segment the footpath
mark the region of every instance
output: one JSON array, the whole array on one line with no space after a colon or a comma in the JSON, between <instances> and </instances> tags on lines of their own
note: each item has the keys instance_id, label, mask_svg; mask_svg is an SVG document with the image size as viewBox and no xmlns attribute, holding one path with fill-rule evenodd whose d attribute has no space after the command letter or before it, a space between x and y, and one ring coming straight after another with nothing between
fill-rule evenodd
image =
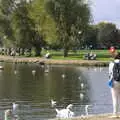
<instances>
[{"instance_id":1,"label":"footpath","mask_svg":"<svg viewBox=\"0 0 120 120\"><path fill-rule=\"evenodd\" d=\"M73 118L59 119L61 118L51 119L49 120L120 120L120 117L115 118L117 117L112 117L112 114L110 113L106 114L94 115L82 116Z\"/></svg>"}]
</instances>

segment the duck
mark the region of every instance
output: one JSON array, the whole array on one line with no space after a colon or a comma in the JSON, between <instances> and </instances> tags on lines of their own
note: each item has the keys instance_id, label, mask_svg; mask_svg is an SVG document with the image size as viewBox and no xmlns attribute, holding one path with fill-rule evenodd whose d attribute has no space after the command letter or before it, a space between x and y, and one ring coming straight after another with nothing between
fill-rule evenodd
<instances>
[{"instance_id":1,"label":"duck","mask_svg":"<svg viewBox=\"0 0 120 120\"><path fill-rule=\"evenodd\" d=\"M16 75L17 74L17 70L14 70L14 74Z\"/></svg>"},{"instance_id":2,"label":"duck","mask_svg":"<svg viewBox=\"0 0 120 120\"><path fill-rule=\"evenodd\" d=\"M44 61L40 61L39 64L39 65L44 66L45 66L45 62Z\"/></svg>"},{"instance_id":3,"label":"duck","mask_svg":"<svg viewBox=\"0 0 120 120\"><path fill-rule=\"evenodd\" d=\"M35 75L36 71L37 70L32 70L32 74Z\"/></svg>"},{"instance_id":4,"label":"duck","mask_svg":"<svg viewBox=\"0 0 120 120\"><path fill-rule=\"evenodd\" d=\"M81 89L84 89L85 86L84 83L81 83L80 85Z\"/></svg>"},{"instance_id":5,"label":"duck","mask_svg":"<svg viewBox=\"0 0 120 120\"><path fill-rule=\"evenodd\" d=\"M84 96L84 94L82 93L80 93L80 99L83 100Z\"/></svg>"},{"instance_id":6,"label":"duck","mask_svg":"<svg viewBox=\"0 0 120 120\"><path fill-rule=\"evenodd\" d=\"M66 76L65 74L62 74L62 75L63 80Z\"/></svg>"},{"instance_id":7,"label":"duck","mask_svg":"<svg viewBox=\"0 0 120 120\"><path fill-rule=\"evenodd\" d=\"M45 71L45 73L49 73L49 69L45 69L44 73Z\"/></svg>"},{"instance_id":8,"label":"duck","mask_svg":"<svg viewBox=\"0 0 120 120\"><path fill-rule=\"evenodd\" d=\"M78 78L80 81L81 77L81 76L79 76Z\"/></svg>"}]
</instances>

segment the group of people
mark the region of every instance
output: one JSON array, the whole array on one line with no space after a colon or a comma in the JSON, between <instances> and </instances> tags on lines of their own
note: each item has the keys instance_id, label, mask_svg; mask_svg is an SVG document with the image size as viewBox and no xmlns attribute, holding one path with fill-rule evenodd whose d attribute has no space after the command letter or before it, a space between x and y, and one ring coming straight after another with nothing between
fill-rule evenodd
<instances>
[{"instance_id":1,"label":"group of people","mask_svg":"<svg viewBox=\"0 0 120 120\"><path fill-rule=\"evenodd\" d=\"M86 60L96 60L96 54L91 52L86 54L85 53L84 58Z\"/></svg>"}]
</instances>

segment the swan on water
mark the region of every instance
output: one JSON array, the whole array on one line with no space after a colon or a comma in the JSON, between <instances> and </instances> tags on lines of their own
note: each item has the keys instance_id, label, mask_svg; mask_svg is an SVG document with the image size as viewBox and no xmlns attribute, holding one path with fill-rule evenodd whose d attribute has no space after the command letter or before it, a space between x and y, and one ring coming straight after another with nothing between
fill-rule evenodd
<instances>
[{"instance_id":1,"label":"swan on water","mask_svg":"<svg viewBox=\"0 0 120 120\"><path fill-rule=\"evenodd\" d=\"M85 114L88 115L89 115L88 111L88 107L92 105L85 105Z\"/></svg>"},{"instance_id":2,"label":"swan on water","mask_svg":"<svg viewBox=\"0 0 120 120\"><path fill-rule=\"evenodd\" d=\"M62 78L65 78L67 76L64 74L62 74Z\"/></svg>"},{"instance_id":3,"label":"swan on water","mask_svg":"<svg viewBox=\"0 0 120 120\"><path fill-rule=\"evenodd\" d=\"M57 113L56 117L61 118L69 118L74 117L74 112L71 111L71 109L73 105L71 104L69 104L66 108L59 110L57 108L55 109Z\"/></svg>"},{"instance_id":4,"label":"swan on water","mask_svg":"<svg viewBox=\"0 0 120 120\"><path fill-rule=\"evenodd\" d=\"M12 104L12 111L14 112L18 110L19 104L16 104L14 101Z\"/></svg>"},{"instance_id":5,"label":"swan on water","mask_svg":"<svg viewBox=\"0 0 120 120\"><path fill-rule=\"evenodd\" d=\"M13 115L12 114L12 110L8 109L6 111L5 109L4 116L4 120L12 120Z\"/></svg>"},{"instance_id":6,"label":"swan on water","mask_svg":"<svg viewBox=\"0 0 120 120\"><path fill-rule=\"evenodd\" d=\"M52 107L56 106L56 100L55 102L52 98L51 101L51 103Z\"/></svg>"},{"instance_id":7,"label":"swan on water","mask_svg":"<svg viewBox=\"0 0 120 120\"><path fill-rule=\"evenodd\" d=\"M37 70L32 70L32 74L35 75L36 71Z\"/></svg>"},{"instance_id":8,"label":"swan on water","mask_svg":"<svg viewBox=\"0 0 120 120\"><path fill-rule=\"evenodd\" d=\"M8 109L4 111L4 120L19 120L18 116L14 116L12 110L10 109Z\"/></svg>"}]
</instances>

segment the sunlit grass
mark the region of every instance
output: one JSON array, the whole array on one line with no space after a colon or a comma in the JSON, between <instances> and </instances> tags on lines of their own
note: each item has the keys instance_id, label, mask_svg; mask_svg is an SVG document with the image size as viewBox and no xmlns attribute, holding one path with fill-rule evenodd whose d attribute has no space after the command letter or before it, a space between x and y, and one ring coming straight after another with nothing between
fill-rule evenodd
<instances>
[{"instance_id":1,"label":"sunlit grass","mask_svg":"<svg viewBox=\"0 0 120 120\"><path fill-rule=\"evenodd\" d=\"M91 52L97 55L96 60L100 60L107 61L111 59L112 57L111 53L107 50L81 50L74 52L75 51L71 51L68 53L68 57L64 57L63 55L63 51L55 51L51 50L48 52L50 52L52 56L52 59L60 60L58 59L63 60L83 60L83 56L87 53L89 52L90 53Z\"/></svg>"}]
</instances>

